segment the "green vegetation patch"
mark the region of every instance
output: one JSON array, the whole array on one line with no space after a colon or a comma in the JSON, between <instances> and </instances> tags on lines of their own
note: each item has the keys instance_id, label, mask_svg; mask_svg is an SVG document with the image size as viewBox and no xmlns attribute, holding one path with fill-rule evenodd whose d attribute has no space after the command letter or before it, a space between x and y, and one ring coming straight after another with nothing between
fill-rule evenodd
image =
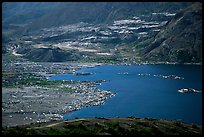
<instances>
[{"instance_id":1,"label":"green vegetation patch","mask_svg":"<svg viewBox=\"0 0 204 137\"><path fill-rule=\"evenodd\" d=\"M63 123L58 124L53 127L46 127L46 125L50 125L52 123L44 123L42 124L44 125L39 127L39 123L35 125L25 127L21 126L13 127L7 128L9 127L2 127L2 134L5 135L60 135L200 135L202 134L202 130L201 126L185 124L181 122L165 120L155 119L143 118L145 119L137 118L94 118L96 119L92 118L90 119L80 119L70 120L66 121Z\"/></svg>"},{"instance_id":2,"label":"green vegetation patch","mask_svg":"<svg viewBox=\"0 0 204 137\"><path fill-rule=\"evenodd\" d=\"M86 126L81 123L76 123L72 124L69 124L64 127L66 128L68 132L67 135L93 135L96 133L93 131L89 130Z\"/></svg>"},{"instance_id":3,"label":"green vegetation patch","mask_svg":"<svg viewBox=\"0 0 204 137\"><path fill-rule=\"evenodd\" d=\"M133 43L133 44L136 50L137 49L142 49L149 45L154 41L154 37L153 37L151 38L150 38L138 43Z\"/></svg>"},{"instance_id":4,"label":"green vegetation patch","mask_svg":"<svg viewBox=\"0 0 204 137\"><path fill-rule=\"evenodd\" d=\"M74 92L75 90L71 88L60 88L60 91L67 92Z\"/></svg>"},{"instance_id":5,"label":"green vegetation patch","mask_svg":"<svg viewBox=\"0 0 204 137\"><path fill-rule=\"evenodd\" d=\"M102 63L113 64L120 63L122 58L123 57L119 54L111 56L96 56L84 59L79 60L77 61L83 63L86 62L91 62Z\"/></svg>"},{"instance_id":6,"label":"green vegetation patch","mask_svg":"<svg viewBox=\"0 0 204 137\"><path fill-rule=\"evenodd\" d=\"M2 75L3 80L2 85L4 87L11 88L15 87L30 86L37 86L51 88L60 88L59 91L69 92L73 92L74 90L71 88L64 87L60 87L60 86L69 84L73 84L76 82L74 81L55 80L48 80L44 78L42 78L34 74L28 73L24 73L20 74L16 73L11 73L3 72Z\"/></svg>"},{"instance_id":7,"label":"green vegetation patch","mask_svg":"<svg viewBox=\"0 0 204 137\"><path fill-rule=\"evenodd\" d=\"M193 55L190 53L188 52L190 51L184 50L180 50L176 53L178 54L176 55L178 60L180 63L187 62L191 62L192 60L192 58L194 61L199 60L194 57L194 59L193 59Z\"/></svg>"},{"instance_id":8,"label":"green vegetation patch","mask_svg":"<svg viewBox=\"0 0 204 137\"><path fill-rule=\"evenodd\" d=\"M146 125L147 126L141 125L138 123L134 124L131 124L131 128L127 130L127 133L125 134L132 135L162 135L162 132L161 132L157 129L153 127L149 127Z\"/></svg>"}]
</instances>

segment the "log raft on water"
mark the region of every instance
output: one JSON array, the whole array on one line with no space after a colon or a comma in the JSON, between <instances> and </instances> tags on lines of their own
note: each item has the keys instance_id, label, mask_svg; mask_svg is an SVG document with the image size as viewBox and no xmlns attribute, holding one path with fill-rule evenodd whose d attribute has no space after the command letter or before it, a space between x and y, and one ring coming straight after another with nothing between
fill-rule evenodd
<instances>
[{"instance_id":1,"label":"log raft on water","mask_svg":"<svg viewBox=\"0 0 204 137\"><path fill-rule=\"evenodd\" d=\"M178 92L185 93L196 93L201 92L192 88L182 88L184 89L179 89Z\"/></svg>"}]
</instances>

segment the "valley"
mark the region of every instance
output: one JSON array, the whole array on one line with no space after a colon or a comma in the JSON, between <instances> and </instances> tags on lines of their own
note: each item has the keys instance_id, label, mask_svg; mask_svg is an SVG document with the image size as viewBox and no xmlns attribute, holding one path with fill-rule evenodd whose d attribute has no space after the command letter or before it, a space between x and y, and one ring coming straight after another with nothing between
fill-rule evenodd
<instances>
[{"instance_id":1,"label":"valley","mask_svg":"<svg viewBox=\"0 0 204 137\"><path fill-rule=\"evenodd\" d=\"M57 57L57 61L76 61L98 62L102 57L102 61L109 60L113 62L120 62L127 58L128 62L132 63L141 62L138 48L138 53L136 52L134 47L129 47L128 44L134 41L140 42L152 37L156 35L159 31L175 14L173 13L154 13L145 15L137 16L130 19L122 20L117 20L112 23L114 24L106 25L98 25L87 23L82 22L74 24L63 26L49 28L45 28L38 31L32 32L31 34L24 36L17 42L14 40L9 43L10 47L9 51L16 56L20 56L36 61L46 61L53 62ZM54 56L49 54L58 54L57 50L66 54L62 57L59 55ZM42 49L42 52L46 54L46 57L39 57ZM67 54L68 58L64 58ZM116 60L113 59L116 58Z\"/></svg>"},{"instance_id":2,"label":"valley","mask_svg":"<svg viewBox=\"0 0 204 137\"><path fill-rule=\"evenodd\" d=\"M169 116L165 114L163 115L152 109L158 107L167 111L165 107L161 107L157 101L165 100L162 95L168 95L167 100L170 95L178 100L171 100L170 102L182 101L186 104L191 102L186 102L191 96L177 93L186 90L200 91L191 97L193 102L198 105L195 112L196 118L188 115L180 115L180 111L170 118L181 117L190 121L200 122L200 111L199 106L200 96L202 92L200 88L200 69L202 65L202 3L196 2L174 2L170 3L156 2L127 2L123 3L117 2L110 2L77 3L73 2L69 3L58 2L54 3L38 2L29 3L23 2L15 3L5 2L2 6L2 109L2 133L7 134L7 128L9 133L11 129L17 127L17 129L26 126L26 132L30 135L29 127L27 132L26 124L32 127L45 125L53 122L60 125L59 131L68 128L68 131L71 135L70 129L74 129L73 134L76 134L74 128L78 128L78 125L73 127L68 123L71 121L64 121L67 115L72 114L70 117L78 116L91 113L95 119L88 119L85 123L79 119L80 131L91 134L88 130L84 131L90 124L94 124L94 134L121 134L116 130L123 129L125 134L173 134L173 129L179 134L201 134L200 126L181 123L177 122L144 118L138 118L130 117L129 110L132 110L142 117L148 117L150 112L140 106L140 102L145 106L156 104L156 107L149 107L152 115L157 116ZM103 114L105 110L114 110L121 113L121 118L97 118L94 112L98 112L98 114ZM131 105L122 106L127 103L134 104L135 99L138 108L134 110L135 106L130 109ZM171 104L165 103L172 107L172 112L177 111L177 107ZM146 103L141 102L139 97L146 99L150 97ZM114 98L118 104L109 109L110 105L114 105ZM196 71L193 76L189 73L191 69ZM163 83L166 87L161 85L157 86L153 83ZM188 129L179 128L179 131L174 127L181 126ZM130 87L124 88L129 80ZM123 114L127 114L129 117L122 118ZM113 125L116 119L120 122ZM109 104L111 99L113 99L113 104ZM154 101L154 97L161 98ZM122 93L125 98L120 98ZM131 126L131 131L126 129ZM192 80L198 80L197 84ZM94 105L98 109L92 109ZM173 125L173 128L165 128ZM145 92L147 96L140 96L144 94ZM154 103L150 103L152 98ZM142 112L137 112L140 108ZM94 122L100 119L98 123ZM149 122L148 126L144 125ZM193 106L189 105L189 109ZM102 106L103 110L98 106ZM182 110L187 112L190 110ZM108 124L109 128L105 127Z\"/></svg>"}]
</instances>

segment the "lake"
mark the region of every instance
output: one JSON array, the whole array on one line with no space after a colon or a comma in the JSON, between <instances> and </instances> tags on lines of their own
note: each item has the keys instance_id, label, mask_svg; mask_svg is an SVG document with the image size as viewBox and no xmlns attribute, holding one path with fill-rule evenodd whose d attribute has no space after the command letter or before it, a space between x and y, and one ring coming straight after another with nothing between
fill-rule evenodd
<instances>
[{"instance_id":1,"label":"lake","mask_svg":"<svg viewBox=\"0 0 204 137\"><path fill-rule=\"evenodd\" d=\"M105 100L105 104L98 106L93 106L82 109L71 113L64 116L64 119L84 118L95 117L124 117L133 116L143 118L147 117L152 118L158 118L172 120L180 120L187 123L191 123L202 124L202 71L202 66L196 65L163 65L134 65L130 66L114 65L108 65L85 69L77 71L78 73L87 72L94 73L91 75L78 76L70 74L61 74L53 76L48 79L53 80L108 80L108 82L105 82L98 86L99 89L108 90L117 94L113 97ZM201 91L200 93L181 93L177 91L182 88L193 88ZM185 79L163 78L158 75L176 75ZM140 74L147 74L144 76Z\"/></svg>"}]
</instances>

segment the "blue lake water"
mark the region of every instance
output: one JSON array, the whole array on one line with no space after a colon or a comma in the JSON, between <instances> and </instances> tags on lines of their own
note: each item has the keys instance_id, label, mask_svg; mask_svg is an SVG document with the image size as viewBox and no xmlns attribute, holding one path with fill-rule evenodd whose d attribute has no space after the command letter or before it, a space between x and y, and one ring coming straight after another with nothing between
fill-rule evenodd
<instances>
[{"instance_id":1,"label":"blue lake water","mask_svg":"<svg viewBox=\"0 0 204 137\"><path fill-rule=\"evenodd\" d=\"M137 65L131 66L109 65L105 65L107 66L102 66L80 70L76 72L90 72L95 74L83 76L76 76L69 74L61 74L53 76L48 79L53 80L108 80L108 82L105 82L98 86L99 89L109 90L117 95L106 100L104 105L98 106L93 106L82 109L71 113L64 116L64 119L82 118L97 117L123 117L132 116L144 118L147 117L158 118L172 120L180 120L187 123L191 123L202 124L202 93L181 93L177 92L178 89L185 88L193 88L202 91L202 66L194 65ZM159 77L155 77L151 75L161 75L175 75L185 78L182 80L170 79L166 79ZM139 73L143 73L152 74L149 76L138 76ZM128 72L128 75L118 73Z\"/></svg>"}]
</instances>

